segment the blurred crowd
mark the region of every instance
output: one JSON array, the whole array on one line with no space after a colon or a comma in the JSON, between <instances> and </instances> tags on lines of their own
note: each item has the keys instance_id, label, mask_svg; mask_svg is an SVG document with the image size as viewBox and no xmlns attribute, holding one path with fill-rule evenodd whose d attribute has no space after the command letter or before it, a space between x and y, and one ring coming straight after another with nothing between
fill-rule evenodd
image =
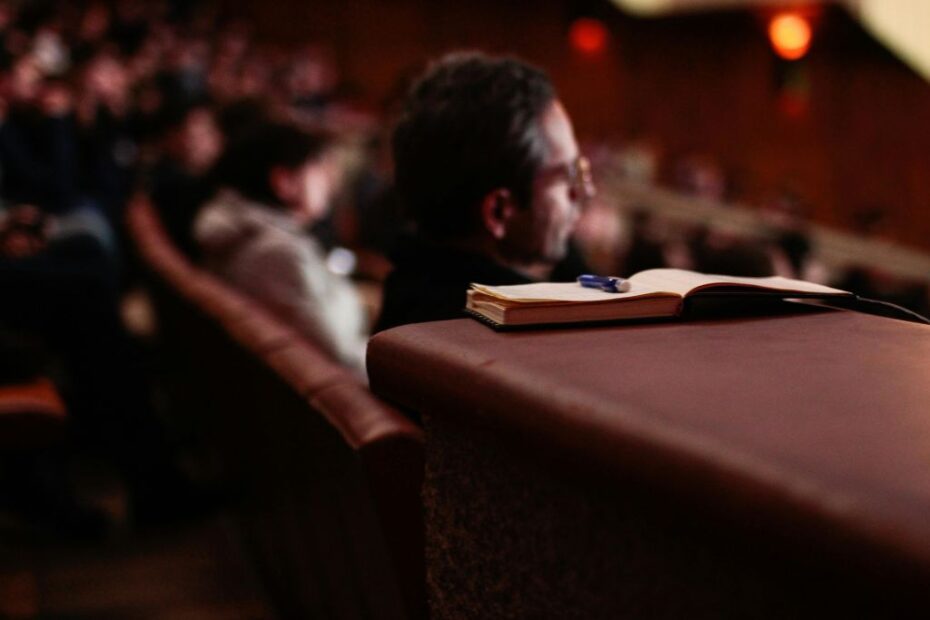
<instances>
[{"instance_id":1,"label":"blurred crowd","mask_svg":"<svg viewBox=\"0 0 930 620\"><path fill-rule=\"evenodd\" d=\"M367 120L333 101L338 77L326 49L311 46L289 51L254 44L247 24L223 15L212 3L122 0L115 2L28 2L16 9L14 3L0 4L0 164L3 174L0 197L8 210L24 205L36 208L28 218L36 229L43 228L36 216L50 215L67 224L66 230L90 234L110 252L116 252L123 208L130 193L140 187L160 199L172 219L209 194L206 177L226 143L253 124L270 117L288 117L305 124L354 128ZM4 242L4 255L15 255L36 247L15 237ZM169 201L163 198L169 194L180 199Z\"/></svg>"},{"instance_id":2,"label":"blurred crowd","mask_svg":"<svg viewBox=\"0 0 930 620\"><path fill-rule=\"evenodd\" d=\"M125 207L137 191L151 196L175 242L194 259L200 254L191 232L197 209L217 193L219 158L256 129L284 123L325 138L327 187L335 187L369 145L357 136L373 135L371 119L337 99L338 76L328 50L314 45L288 50L255 44L248 24L211 3L184 0L46 1L0 2L0 355L0 384L28 381L38 375L51 376L66 400L74 438L111 458L128 481L135 511L144 519L192 502L164 500L194 493L172 461L168 440L155 414L145 357L126 329L122 302L136 279L129 244L122 233ZM69 491L65 465L58 456L0 469L4 493L0 499L59 522L58 527L86 532L99 526L99 520L76 505ZM378 167L368 167L355 184L363 195L376 197L384 184ZM342 225L320 213L317 232L329 250ZM354 269L352 256L336 252L332 267L343 273ZM325 201L336 201L336 191L326 192ZM374 272L385 268L375 259ZM234 170L226 165L226 180Z\"/></svg>"}]
</instances>

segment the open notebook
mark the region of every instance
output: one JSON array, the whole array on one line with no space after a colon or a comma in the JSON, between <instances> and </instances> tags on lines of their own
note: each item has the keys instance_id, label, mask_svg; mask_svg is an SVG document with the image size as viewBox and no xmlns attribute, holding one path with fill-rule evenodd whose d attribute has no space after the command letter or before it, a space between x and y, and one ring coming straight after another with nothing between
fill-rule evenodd
<instances>
[{"instance_id":1,"label":"open notebook","mask_svg":"<svg viewBox=\"0 0 930 620\"><path fill-rule=\"evenodd\" d=\"M556 283L550 282L505 286L489 286L473 282L468 293L466 311L480 319L499 327L680 316L686 299L701 295L777 296L783 298L808 298L855 297L852 293L813 283L780 277L735 277L700 273L676 269L651 269L629 277L630 291L621 293L611 293L583 287L576 283Z\"/></svg>"}]
</instances>

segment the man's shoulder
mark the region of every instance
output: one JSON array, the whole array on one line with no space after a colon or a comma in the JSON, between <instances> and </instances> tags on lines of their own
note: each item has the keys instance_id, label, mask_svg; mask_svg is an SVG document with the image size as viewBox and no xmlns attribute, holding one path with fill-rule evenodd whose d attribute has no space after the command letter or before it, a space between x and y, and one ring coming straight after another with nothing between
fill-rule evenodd
<instances>
[{"instance_id":1,"label":"man's shoulder","mask_svg":"<svg viewBox=\"0 0 930 620\"><path fill-rule=\"evenodd\" d=\"M428 277L421 277L395 272L386 281L383 294L382 312L374 331L378 331L407 324L457 318L461 318L468 283L432 280Z\"/></svg>"},{"instance_id":2,"label":"man's shoulder","mask_svg":"<svg viewBox=\"0 0 930 620\"><path fill-rule=\"evenodd\" d=\"M385 283L382 315L376 327L376 331L411 323L462 318L468 287L474 282L495 285L527 283L528 278L484 256L437 244L425 244L416 242L404 248L401 253L395 255L395 268Z\"/></svg>"},{"instance_id":3,"label":"man's shoulder","mask_svg":"<svg viewBox=\"0 0 930 620\"><path fill-rule=\"evenodd\" d=\"M434 283L457 284L466 288L471 281L497 285L525 283L531 280L490 257L483 254L439 242L433 242L411 237L398 245L391 257L396 277L401 280L416 279L425 279Z\"/></svg>"}]
</instances>

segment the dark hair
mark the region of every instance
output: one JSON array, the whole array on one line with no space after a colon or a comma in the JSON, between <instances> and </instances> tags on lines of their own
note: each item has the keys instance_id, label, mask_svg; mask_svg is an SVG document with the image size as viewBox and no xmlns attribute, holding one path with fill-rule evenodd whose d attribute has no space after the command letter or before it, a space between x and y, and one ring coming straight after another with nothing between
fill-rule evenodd
<instances>
[{"instance_id":1,"label":"dark hair","mask_svg":"<svg viewBox=\"0 0 930 620\"><path fill-rule=\"evenodd\" d=\"M270 172L276 167L295 169L307 162L318 159L331 144L330 138L322 133L311 133L285 123L265 123L251 128L229 144L218 163L215 172L219 183L236 191L246 198L279 207L281 203L270 184Z\"/></svg>"},{"instance_id":2,"label":"dark hair","mask_svg":"<svg viewBox=\"0 0 930 620\"><path fill-rule=\"evenodd\" d=\"M396 188L407 212L423 231L438 237L461 237L475 230L479 221L476 206L486 194L498 188L508 188L521 206L530 203L533 179L545 156L538 122L541 115L556 97L552 84L544 72L514 58L497 58L478 53L458 53L444 57L430 67L412 88L393 136Z\"/></svg>"}]
</instances>

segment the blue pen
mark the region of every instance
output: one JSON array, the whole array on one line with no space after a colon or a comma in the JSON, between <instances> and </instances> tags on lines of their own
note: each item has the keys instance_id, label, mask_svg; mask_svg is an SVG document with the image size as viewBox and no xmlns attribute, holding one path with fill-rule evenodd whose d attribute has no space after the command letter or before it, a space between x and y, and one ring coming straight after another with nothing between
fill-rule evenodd
<instances>
[{"instance_id":1,"label":"blue pen","mask_svg":"<svg viewBox=\"0 0 930 620\"><path fill-rule=\"evenodd\" d=\"M606 292L617 293L626 292L630 290L630 284L628 280L617 277L585 274L580 276L576 279L581 286L589 288L596 288Z\"/></svg>"}]
</instances>

